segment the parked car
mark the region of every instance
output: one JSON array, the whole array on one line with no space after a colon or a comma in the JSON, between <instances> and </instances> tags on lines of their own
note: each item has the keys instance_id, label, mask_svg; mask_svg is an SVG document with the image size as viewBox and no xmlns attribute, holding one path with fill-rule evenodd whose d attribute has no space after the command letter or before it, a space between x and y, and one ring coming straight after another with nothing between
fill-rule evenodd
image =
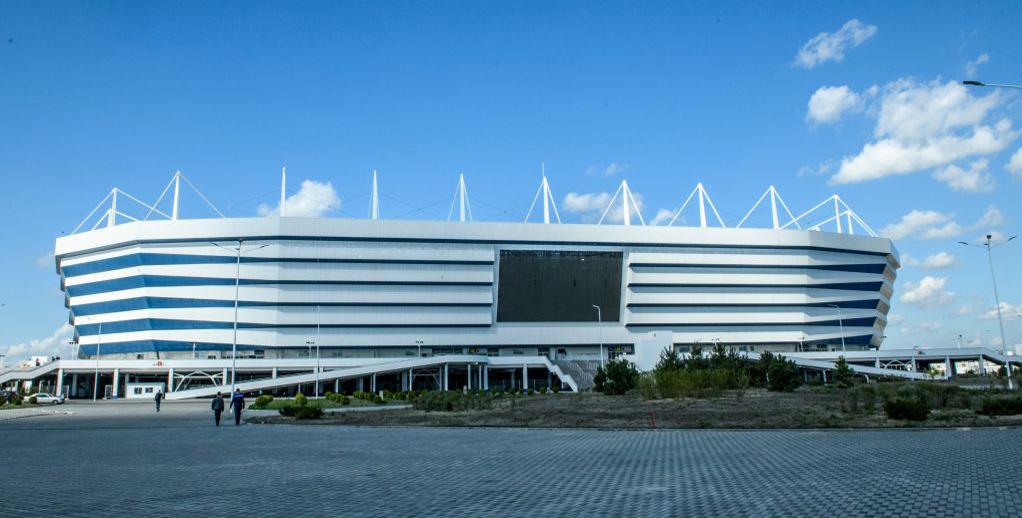
<instances>
[{"instance_id":1,"label":"parked car","mask_svg":"<svg viewBox=\"0 0 1022 518\"><path fill-rule=\"evenodd\" d=\"M36 398L36 404L61 404L65 401L63 396L56 396L51 394L45 393L37 393L28 396L24 398L26 401L32 398Z\"/></svg>"}]
</instances>

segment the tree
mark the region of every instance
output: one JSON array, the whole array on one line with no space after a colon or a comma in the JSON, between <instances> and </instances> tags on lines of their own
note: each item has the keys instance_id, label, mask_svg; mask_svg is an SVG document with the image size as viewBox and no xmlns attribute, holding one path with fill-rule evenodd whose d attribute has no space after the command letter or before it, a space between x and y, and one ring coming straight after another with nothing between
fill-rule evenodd
<instances>
[{"instance_id":1,"label":"tree","mask_svg":"<svg viewBox=\"0 0 1022 518\"><path fill-rule=\"evenodd\" d=\"M622 395L635 388L639 375L638 371L634 364L624 359L619 359L608 362L605 368L601 366L597 369L597 373L594 378L595 390L608 395Z\"/></svg>"},{"instance_id":2,"label":"tree","mask_svg":"<svg viewBox=\"0 0 1022 518\"><path fill-rule=\"evenodd\" d=\"M854 373L843 356L840 356L835 364L835 369L833 373L834 380L839 388L849 388L853 386L855 374Z\"/></svg>"},{"instance_id":3,"label":"tree","mask_svg":"<svg viewBox=\"0 0 1022 518\"><path fill-rule=\"evenodd\" d=\"M655 368L656 371L672 371L681 370L684 368L684 364L676 349L672 345L664 348L660 355L659 360Z\"/></svg>"},{"instance_id":4,"label":"tree","mask_svg":"<svg viewBox=\"0 0 1022 518\"><path fill-rule=\"evenodd\" d=\"M786 359L780 355L776 355L771 363L767 372L768 380L768 390L773 391L783 391L790 392L799 386L798 373L798 368L794 361Z\"/></svg>"}]
</instances>

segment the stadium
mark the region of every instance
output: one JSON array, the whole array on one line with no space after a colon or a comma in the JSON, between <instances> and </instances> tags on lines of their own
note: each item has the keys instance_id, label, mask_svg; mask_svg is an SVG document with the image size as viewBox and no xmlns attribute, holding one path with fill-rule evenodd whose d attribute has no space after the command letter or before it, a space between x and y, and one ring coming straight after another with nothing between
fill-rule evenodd
<instances>
[{"instance_id":1,"label":"stadium","mask_svg":"<svg viewBox=\"0 0 1022 518\"><path fill-rule=\"evenodd\" d=\"M892 242L877 235L836 195L796 217L773 187L768 188L741 222L728 228L701 183L697 185L669 225L646 226L625 180L597 224L562 224L548 181L544 176L525 222L473 222L463 176L459 180L448 221L381 219L375 172L368 219L276 217L189 219L179 217L179 199L187 188L207 200L180 172L151 206L115 188L72 234L56 239L56 266L77 345L72 360L86 367L72 382L61 370L56 385L71 384L70 396L123 395L129 384L161 383L170 391L207 395L211 389L245 382L260 390L313 383L315 390L390 387L394 390L419 386L485 388L495 384L523 386L559 385L576 391L591 375L593 365L623 355L644 366L668 346L683 352L719 343L747 352L863 351L880 347L899 261ZM765 214L768 228L748 228L752 214ZM675 225L689 210L696 226ZM91 366L109 361L109 377ZM132 215L124 208L131 203L146 213ZM280 207L284 207L286 181L282 179ZM608 214L621 222L608 225Z\"/></svg>"}]
</instances>

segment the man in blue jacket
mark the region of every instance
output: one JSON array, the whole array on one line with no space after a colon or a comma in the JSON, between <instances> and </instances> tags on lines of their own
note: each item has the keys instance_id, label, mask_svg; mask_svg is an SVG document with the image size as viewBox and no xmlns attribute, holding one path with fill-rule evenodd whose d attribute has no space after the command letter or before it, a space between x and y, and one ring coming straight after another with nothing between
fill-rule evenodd
<instances>
[{"instance_id":1,"label":"man in blue jacket","mask_svg":"<svg viewBox=\"0 0 1022 518\"><path fill-rule=\"evenodd\" d=\"M245 402L243 394L240 391L240 389L236 389L233 395L231 400L230 407L234 414L236 425L240 425L242 410L245 406Z\"/></svg>"}]
</instances>

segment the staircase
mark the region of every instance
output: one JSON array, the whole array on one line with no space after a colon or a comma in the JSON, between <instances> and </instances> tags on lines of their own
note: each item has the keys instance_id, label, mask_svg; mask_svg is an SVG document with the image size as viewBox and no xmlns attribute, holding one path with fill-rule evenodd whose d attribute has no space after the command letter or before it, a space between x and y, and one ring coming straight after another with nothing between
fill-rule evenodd
<instances>
[{"instance_id":1,"label":"staircase","mask_svg":"<svg viewBox=\"0 0 1022 518\"><path fill-rule=\"evenodd\" d=\"M600 365L600 361L596 360L555 359L550 361L555 365L559 367L564 373L572 377L578 385L578 391L591 390L595 386L594 379L597 369Z\"/></svg>"}]
</instances>

